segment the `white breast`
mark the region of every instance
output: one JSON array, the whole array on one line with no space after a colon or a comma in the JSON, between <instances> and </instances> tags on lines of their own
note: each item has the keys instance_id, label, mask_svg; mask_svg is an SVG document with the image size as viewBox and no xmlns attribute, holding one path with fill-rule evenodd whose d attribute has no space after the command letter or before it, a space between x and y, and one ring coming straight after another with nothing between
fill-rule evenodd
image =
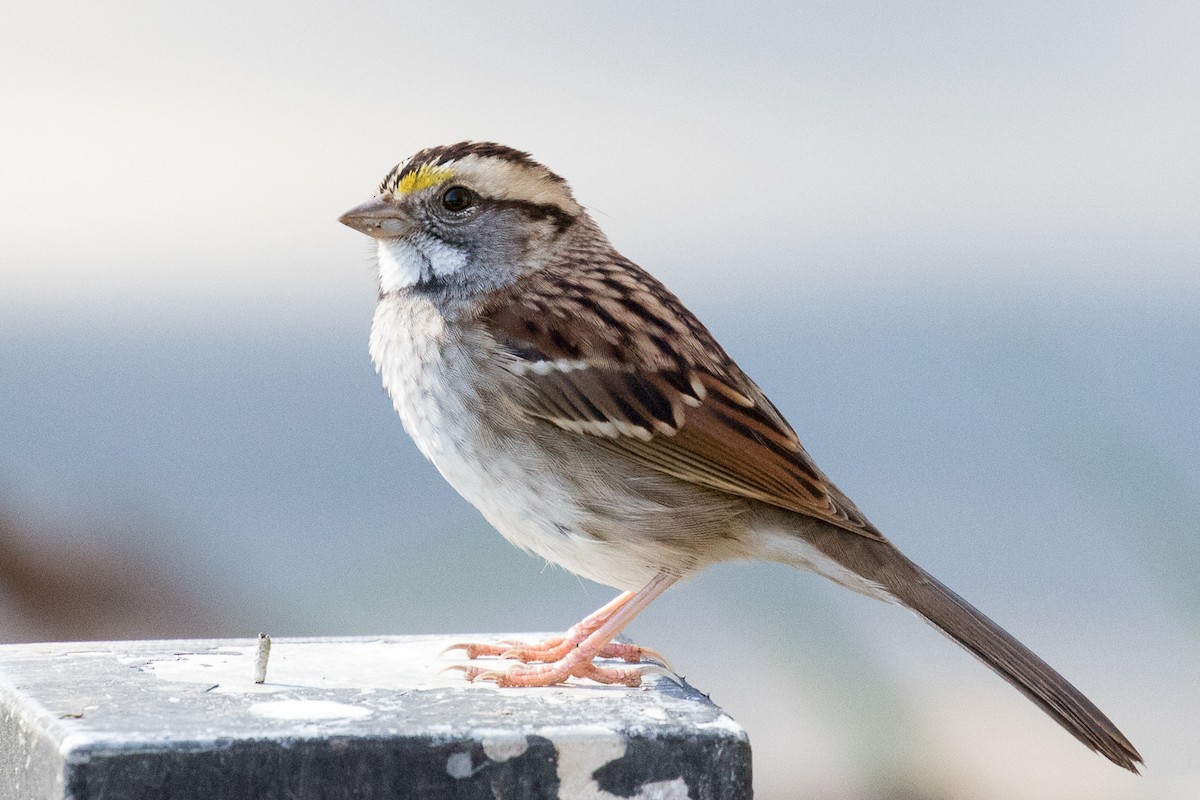
<instances>
[{"instance_id":1,"label":"white breast","mask_svg":"<svg viewBox=\"0 0 1200 800\"><path fill-rule=\"evenodd\" d=\"M370 339L370 354L405 428L423 454L435 465L445 479L512 543L592 580L623 588L640 588L656 571L643 564L631 563L630 553L589 536L580 528L586 513L579 509L570 490L519 437L498 437L489 426L479 423L477 410L483 403L467 377L477 375L479 365L464 350L462 333L447 323L433 303L420 297L403 293L382 298L375 312Z\"/></svg>"}]
</instances>

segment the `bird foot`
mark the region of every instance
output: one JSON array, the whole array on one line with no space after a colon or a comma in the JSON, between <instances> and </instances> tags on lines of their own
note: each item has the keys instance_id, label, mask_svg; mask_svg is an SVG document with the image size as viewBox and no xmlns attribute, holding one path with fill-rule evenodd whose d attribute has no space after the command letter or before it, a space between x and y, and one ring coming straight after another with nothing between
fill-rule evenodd
<instances>
[{"instance_id":1,"label":"bird foot","mask_svg":"<svg viewBox=\"0 0 1200 800\"><path fill-rule=\"evenodd\" d=\"M548 687L562 684L572 677L588 679L603 684L637 687L641 685L644 676L650 673L662 673L677 681L674 675L658 665L635 668L602 667L596 664L589 658L577 656L578 649L564 658L551 663L531 666L518 664L502 670L469 665L451 665L445 670L461 670L468 682L485 681L493 682L500 687Z\"/></svg>"},{"instance_id":2,"label":"bird foot","mask_svg":"<svg viewBox=\"0 0 1200 800\"><path fill-rule=\"evenodd\" d=\"M577 625L562 637L553 637L541 643L530 643L508 640L492 643L461 642L453 644L443 650L440 655L461 649L469 659L491 656L516 660L526 663L548 664L559 661L578 648L592 631L579 630ZM650 648L627 643L611 642L599 649L595 657L619 659L628 663L655 662L669 668L670 664L660 653Z\"/></svg>"},{"instance_id":3,"label":"bird foot","mask_svg":"<svg viewBox=\"0 0 1200 800\"><path fill-rule=\"evenodd\" d=\"M470 665L457 665L447 668L461 670L468 681L489 680L502 687L555 686L573 677L589 679L601 683L640 687L644 674L660 671L675 679L665 658L655 651L635 645L612 641L632 618L678 578L668 573L660 573L638 592L626 591L567 631L566 635L535 644L515 642L483 643L456 643L446 648L442 654L462 649L470 660L487 655L525 662L502 669L492 669ZM595 658L620 659L628 663L650 662L638 668L626 669L595 665Z\"/></svg>"}]
</instances>

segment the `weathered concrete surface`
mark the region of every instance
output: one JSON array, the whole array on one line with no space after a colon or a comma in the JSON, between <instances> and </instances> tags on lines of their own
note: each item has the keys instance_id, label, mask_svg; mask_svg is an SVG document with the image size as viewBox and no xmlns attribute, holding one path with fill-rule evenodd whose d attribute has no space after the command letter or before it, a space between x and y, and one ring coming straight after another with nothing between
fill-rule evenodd
<instances>
[{"instance_id":1,"label":"weathered concrete surface","mask_svg":"<svg viewBox=\"0 0 1200 800\"><path fill-rule=\"evenodd\" d=\"M640 690L590 684L538 689L498 689L490 684L468 685L458 672L438 673L462 658L437 656L449 643L469 637L424 636L344 639L276 639L264 685L252 682L256 640L222 640L0 645L0 800L127 800L153 798L224 800L316 798L750 798L750 747L743 729L695 689L653 676ZM530 634L496 638L543 638Z\"/></svg>"}]
</instances>

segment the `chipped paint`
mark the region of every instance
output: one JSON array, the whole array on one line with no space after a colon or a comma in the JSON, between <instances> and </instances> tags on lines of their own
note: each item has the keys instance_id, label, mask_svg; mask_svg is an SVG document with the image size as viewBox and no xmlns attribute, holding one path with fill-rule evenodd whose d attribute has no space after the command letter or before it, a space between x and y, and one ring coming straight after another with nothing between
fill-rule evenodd
<instances>
[{"instance_id":1,"label":"chipped paint","mask_svg":"<svg viewBox=\"0 0 1200 800\"><path fill-rule=\"evenodd\" d=\"M491 761L499 763L523 755L528 749L528 738L523 734L506 731L494 732L477 731L476 735L482 743L484 753Z\"/></svg>"},{"instance_id":2,"label":"chipped paint","mask_svg":"<svg viewBox=\"0 0 1200 800\"><path fill-rule=\"evenodd\" d=\"M625 755L627 744L625 738L608 727L597 725L573 727L568 729L550 728L542 729L541 734L553 742L558 754L558 777L560 782L559 797L563 800L574 798L581 800L610 800L616 796L601 790L593 778L594 772Z\"/></svg>"}]
</instances>

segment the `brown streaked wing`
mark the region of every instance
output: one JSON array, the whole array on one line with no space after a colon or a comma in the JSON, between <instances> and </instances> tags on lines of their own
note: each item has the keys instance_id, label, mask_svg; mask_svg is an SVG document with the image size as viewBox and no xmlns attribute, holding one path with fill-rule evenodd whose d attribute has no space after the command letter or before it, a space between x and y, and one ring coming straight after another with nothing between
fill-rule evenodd
<instances>
[{"instance_id":1,"label":"brown streaked wing","mask_svg":"<svg viewBox=\"0 0 1200 800\"><path fill-rule=\"evenodd\" d=\"M612 331L610 323L589 313L585 304L568 315L539 314L533 317L520 313L520 302L508 297L509 302L491 304L481 321L514 358L513 369L528 390L514 398L528 413L574 433L593 436L598 443L621 456L684 481L746 497L827 521L849 531L873 538L883 538L857 508L816 467L791 428L760 390L723 352L694 318L686 320L691 333L709 337L704 349L721 357L700 368L674 351L668 354L638 331Z\"/></svg>"}]
</instances>

